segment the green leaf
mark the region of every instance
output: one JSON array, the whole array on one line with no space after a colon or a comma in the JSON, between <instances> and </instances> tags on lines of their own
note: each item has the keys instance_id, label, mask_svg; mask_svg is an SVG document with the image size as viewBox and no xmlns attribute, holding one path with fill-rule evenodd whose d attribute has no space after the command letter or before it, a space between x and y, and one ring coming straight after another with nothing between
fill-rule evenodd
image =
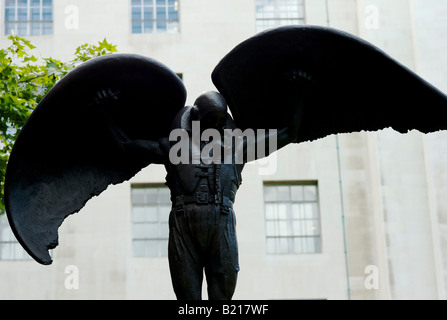
<instances>
[{"instance_id":1,"label":"green leaf","mask_svg":"<svg viewBox=\"0 0 447 320\"><path fill-rule=\"evenodd\" d=\"M4 197L3 193L4 179L8 159L14 143L28 117L49 90L55 85L57 81L65 75L79 63L101 55L117 52L116 46L109 43L105 39L97 45L83 44L76 49L73 60L64 62L52 58L38 59L30 52L37 48L28 40L19 36L7 36L10 43L9 47L0 50L0 215L4 210Z\"/></svg>"}]
</instances>

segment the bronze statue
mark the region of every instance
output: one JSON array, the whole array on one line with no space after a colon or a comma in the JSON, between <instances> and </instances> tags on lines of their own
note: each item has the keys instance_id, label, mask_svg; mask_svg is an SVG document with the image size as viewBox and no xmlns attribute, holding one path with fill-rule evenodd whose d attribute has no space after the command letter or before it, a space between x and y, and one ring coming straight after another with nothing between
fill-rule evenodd
<instances>
[{"instance_id":1,"label":"bronze statue","mask_svg":"<svg viewBox=\"0 0 447 320\"><path fill-rule=\"evenodd\" d=\"M8 163L5 192L7 213L13 231L25 250L39 263L48 264L52 262L47 250L58 246L57 229L67 216L80 210L91 197L99 194L111 184L118 184L131 178L144 167L154 163L164 164L167 171L166 183L171 192L172 210L170 215L169 262L174 290L178 299L201 299L203 270L207 276L209 299L232 299L239 268L233 204L242 179L244 163L266 155L289 144L313 140L332 134L366 130L373 131L389 127L404 133L413 128L425 133L445 129L447 125L443 117L447 104L447 96L372 45L346 33L327 28L303 26L289 26L263 32L241 43L225 56L212 73L212 79L219 92L208 92L200 96L192 107L185 107L186 91L181 81L169 68L154 60L137 55L119 54L94 59L79 66L58 83L45 97L26 123L16 142ZM245 137L238 139L225 133L238 129L254 132L254 142ZM194 139L195 125L204 134L211 139ZM255 156L247 154L250 143L255 145ZM227 103L232 115L227 112Z\"/></svg>"}]
</instances>

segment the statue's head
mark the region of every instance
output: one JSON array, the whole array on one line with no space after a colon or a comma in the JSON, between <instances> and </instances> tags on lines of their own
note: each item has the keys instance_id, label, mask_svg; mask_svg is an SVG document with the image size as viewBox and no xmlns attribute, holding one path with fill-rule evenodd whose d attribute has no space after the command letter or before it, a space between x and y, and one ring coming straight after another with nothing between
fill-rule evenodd
<instances>
[{"instance_id":1,"label":"statue's head","mask_svg":"<svg viewBox=\"0 0 447 320\"><path fill-rule=\"evenodd\" d=\"M227 118L227 104L223 96L217 92L212 91L208 91L200 95L196 100L193 107L191 115L191 120L200 121L201 129L214 128L220 129L225 125Z\"/></svg>"}]
</instances>

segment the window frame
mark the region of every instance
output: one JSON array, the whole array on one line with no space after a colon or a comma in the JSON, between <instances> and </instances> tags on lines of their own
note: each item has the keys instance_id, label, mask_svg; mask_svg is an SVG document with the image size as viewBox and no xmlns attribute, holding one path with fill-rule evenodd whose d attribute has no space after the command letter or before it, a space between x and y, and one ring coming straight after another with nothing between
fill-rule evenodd
<instances>
[{"instance_id":1,"label":"window frame","mask_svg":"<svg viewBox=\"0 0 447 320\"><path fill-rule=\"evenodd\" d=\"M288 25L302 25L306 24L306 9L305 0L292 0L296 1L296 11L292 11L288 9L282 11L279 9L283 6L289 7L291 0L255 0L255 24L256 32L261 32L268 29L281 26ZM274 9L269 11L258 10L258 7L265 6L265 3L269 1L272 2ZM296 13L296 17L295 17L289 15ZM265 17L269 15L270 13L274 17ZM281 17L282 14L286 14L286 17ZM264 18L260 16L264 14ZM285 2L282 5L281 2Z\"/></svg>"},{"instance_id":2,"label":"window frame","mask_svg":"<svg viewBox=\"0 0 447 320\"><path fill-rule=\"evenodd\" d=\"M7 36L12 34L20 36L42 36L54 34L54 4L53 0L25 0L27 5L21 6L18 2L22 0L9 0L14 2L13 6L7 4L7 1L3 1L2 12L4 20L3 27L3 35ZM33 20L33 9L35 13L35 9L38 9L39 19ZM26 12L26 16L25 19L19 19L19 11ZM8 10L14 10L12 21L9 17ZM50 19L45 20L44 18L46 9L50 15ZM50 1L50 4L44 4L44 1ZM39 1L38 5L34 4L33 1ZM13 28L9 27L11 25L15 26ZM18 28L20 24L21 28ZM34 31L38 30L38 32Z\"/></svg>"},{"instance_id":3,"label":"window frame","mask_svg":"<svg viewBox=\"0 0 447 320\"><path fill-rule=\"evenodd\" d=\"M321 219L319 189L317 181L264 181L263 188L265 236L266 253L270 255L318 254L322 252L322 240ZM284 200L278 200L279 196L275 194L274 200L268 200L267 188L288 187L288 199ZM312 187L315 191L315 199L306 199L305 192L305 187ZM292 196L292 188L297 189L297 187L302 189L302 200L297 200L297 196ZM276 217L272 218L272 214L267 207L273 204ZM309 218L309 214L314 216ZM311 226L311 231L309 231L309 226ZM300 207L299 211L295 210ZM310 206L312 208L309 213ZM313 241L312 245L309 244Z\"/></svg>"},{"instance_id":4,"label":"window frame","mask_svg":"<svg viewBox=\"0 0 447 320\"><path fill-rule=\"evenodd\" d=\"M130 0L130 32L132 35L143 34L180 34L180 0ZM150 11L144 11L148 8L152 8L151 12L152 18L146 20L145 13ZM136 19L134 15L134 8L139 8L140 19ZM169 15L170 11L170 8L174 8L175 18L170 19ZM134 23L141 24L139 32L135 32ZM162 12L165 14L165 19L158 19L158 12ZM168 28L170 23L175 24L172 29ZM134 1L140 1L139 5L134 4ZM160 1L164 1L164 5L159 4ZM166 25L162 28L158 28L159 23L161 26ZM156 10L160 8L165 8L161 11ZM146 24L151 27L146 29ZM151 4L147 4L146 2L151 2ZM173 1L173 5L169 3Z\"/></svg>"},{"instance_id":5,"label":"window frame","mask_svg":"<svg viewBox=\"0 0 447 320\"><path fill-rule=\"evenodd\" d=\"M168 249L167 245L169 240L169 215L171 210L172 204L170 200L170 190L163 183L154 183L152 184L131 184L131 230L132 256L136 258L154 258L167 257L168 253ZM148 189L157 190L157 202L148 202L146 195L143 202L136 203L134 190L146 190ZM148 231L152 228L157 231L157 234L147 234L139 237L138 233L142 230ZM156 211L157 219L151 218L147 216L150 208ZM160 190L163 190L164 197L169 197L164 201L160 202ZM140 208L147 213L136 212L135 208ZM149 242L155 243L153 248L149 247ZM162 213L161 210L167 210ZM138 227L140 231L136 231Z\"/></svg>"}]
</instances>

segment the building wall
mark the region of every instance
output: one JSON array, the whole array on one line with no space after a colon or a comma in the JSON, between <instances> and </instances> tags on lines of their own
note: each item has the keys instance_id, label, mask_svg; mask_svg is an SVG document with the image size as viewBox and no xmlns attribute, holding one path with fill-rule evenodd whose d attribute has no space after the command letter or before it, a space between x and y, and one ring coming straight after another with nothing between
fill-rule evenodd
<instances>
[{"instance_id":1,"label":"building wall","mask_svg":"<svg viewBox=\"0 0 447 320\"><path fill-rule=\"evenodd\" d=\"M359 133L331 136L314 142L286 147L277 153L277 171L274 175L261 176L262 166L255 164L247 165L235 206L241 266L235 299L432 299L445 298L446 280L447 234L446 170L447 152L443 148L447 137L445 132L424 136L416 132L400 135L389 129L374 133ZM81 212L67 219L60 229L60 245L54 251L54 263L50 266L41 266L32 261L0 261L0 298L69 299L174 299L167 258L132 258L131 237L131 184L164 182L165 170L160 166L150 166L142 171L129 182L109 187L103 194L91 200ZM128 0L68 1L54 1L54 35L30 37L43 56L54 56L61 59L70 59L76 47L84 42L93 43L104 38L118 46L119 52L137 53L152 57L181 73L188 91L188 105L202 92L214 89L210 77L211 72L220 59L237 44L255 33L255 6L253 0L196 0L180 1L180 34L130 34L130 5ZM443 40L447 25L445 20L447 5L441 0L311 0L305 2L306 24L327 25L344 30L369 40L447 93L447 61L442 53L447 47L447 42ZM294 255L267 255L265 245L263 181L318 181L322 237L322 253ZM67 30L65 26L65 9L69 4L79 7L79 29ZM374 266L379 271L379 289L370 291L365 286L367 266ZM79 272L79 289L69 290L70 266L75 266ZM0 44L3 48L7 42L2 35Z\"/></svg>"}]
</instances>

